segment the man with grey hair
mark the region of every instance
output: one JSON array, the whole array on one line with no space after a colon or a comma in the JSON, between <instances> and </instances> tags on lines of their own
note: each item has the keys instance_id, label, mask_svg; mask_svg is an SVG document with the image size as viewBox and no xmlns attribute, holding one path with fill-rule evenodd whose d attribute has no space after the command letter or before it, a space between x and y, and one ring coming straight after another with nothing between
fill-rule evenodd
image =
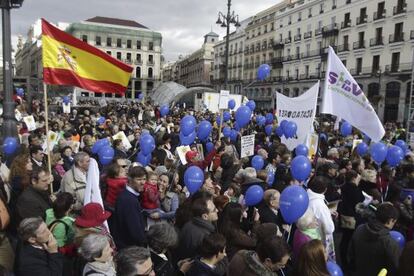
<instances>
[{"instance_id":1,"label":"man with grey hair","mask_svg":"<svg viewBox=\"0 0 414 276\"><path fill-rule=\"evenodd\" d=\"M75 200L75 203L73 207L75 211L79 211L82 207L84 202L84 197L87 180L87 172L89 167L90 157L87 153L83 152L78 152L74 157L74 165L70 170L66 172L62 179L60 191L65 192L71 193Z\"/></svg>"},{"instance_id":2,"label":"man with grey hair","mask_svg":"<svg viewBox=\"0 0 414 276\"><path fill-rule=\"evenodd\" d=\"M58 251L58 246L55 238L41 218L26 218L21 222L18 230L21 241L18 245L16 252L15 267L15 272L17 276L46 275L51 275L58 276L63 274L63 256Z\"/></svg>"},{"instance_id":3,"label":"man with grey hair","mask_svg":"<svg viewBox=\"0 0 414 276\"><path fill-rule=\"evenodd\" d=\"M122 249L116 256L116 269L117 275L128 276L143 275L154 276L156 275L153 269L153 264L151 258L150 250L148 248L133 246L126 248Z\"/></svg>"}]
</instances>

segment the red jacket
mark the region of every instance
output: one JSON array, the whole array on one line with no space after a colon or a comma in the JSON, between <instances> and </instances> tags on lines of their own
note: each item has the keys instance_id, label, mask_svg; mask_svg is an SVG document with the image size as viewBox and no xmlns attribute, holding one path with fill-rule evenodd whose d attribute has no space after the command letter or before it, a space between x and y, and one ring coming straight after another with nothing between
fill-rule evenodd
<instances>
[{"instance_id":1,"label":"red jacket","mask_svg":"<svg viewBox=\"0 0 414 276\"><path fill-rule=\"evenodd\" d=\"M142 208L147 209L154 209L159 208L159 195L158 188L156 184L154 185L148 182L147 181L144 185L144 190L141 199L141 204Z\"/></svg>"},{"instance_id":2,"label":"red jacket","mask_svg":"<svg viewBox=\"0 0 414 276\"><path fill-rule=\"evenodd\" d=\"M121 178L108 178L106 179L107 187L107 191L105 200L107 204L114 208L116 200L119 194L125 187L127 183L128 179L125 177Z\"/></svg>"},{"instance_id":3,"label":"red jacket","mask_svg":"<svg viewBox=\"0 0 414 276\"><path fill-rule=\"evenodd\" d=\"M189 163L188 167L191 166L197 166L203 170L209 166L212 160L216 153L216 149L213 149L205 158L205 159L201 161L191 162Z\"/></svg>"}]
</instances>

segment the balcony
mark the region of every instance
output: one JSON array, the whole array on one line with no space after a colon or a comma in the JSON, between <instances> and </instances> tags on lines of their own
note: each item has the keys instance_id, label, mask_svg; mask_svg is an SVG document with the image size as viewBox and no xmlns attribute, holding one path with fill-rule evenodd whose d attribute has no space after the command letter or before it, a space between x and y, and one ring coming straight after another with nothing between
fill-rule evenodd
<instances>
[{"instance_id":1,"label":"balcony","mask_svg":"<svg viewBox=\"0 0 414 276\"><path fill-rule=\"evenodd\" d=\"M403 42L404 40L404 32L403 32L399 34L391 34L389 37L389 43Z\"/></svg>"},{"instance_id":2,"label":"balcony","mask_svg":"<svg viewBox=\"0 0 414 276\"><path fill-rule=\"evenodd\" d=\"M295 41L300 41L301 39L301 34L298 34L294 36L294 41L297 42Z\"/></svg>"},{"instance_id":3,"label":"balcony","mask_svg":"<svg viewBox=\"0 0 414 276\"><path fill-rule=\"evenodd\" d=\"M273 45L273 49L276 50L283 49L284 47L284 43L281 41L277 41L279 42L274 42Z\"/></svg>"},{"instance_id":4,"label":"balcony","mask_svg":"<svg viewBox=\"0 0 414 276\"><path fill-rule=\"evenodd\" d=\"M263 45L262 46L262 50L266 50L267 49L267 45L265 44Z\"/></svg>"},{"instance_id":5,"label":"balcony","mask_svg":"<svg viewBox=\"0 0 414 276\"><path fill-rule=\"evenodd\" d=\"M349 43L344 43L346 44L339 45L338 48L338 52L342 52L349 51Z\"/></svg>"},{"instance_id":6,"label":"balcony","mask_svg":"<svg viewBox=\"0 0 414 276\"><path fill-rule=\"evenodd\" d=\"M128 64L132 64L133 63L131 59L124 59L123 62Z\"/></svg>"},{"instance_id":7,"label":"balcony","mask_svg":"<svg viewBox=\"0 0 414 276\"><path fill-rule=\"evenodd\" d=\"M309 31L304 34L304 39L307 39L312 37L312 31Z\"/></svg>"},{"instance_id":8,"label":"balcony","mask_svg":"<svg viewBox=\"0 0 414 276\"><path fill-rule=\"evenodd\" d=\"M338 35L339 32L338 27L336 23L335 23L328 25L324 27L323 26L322 32L323 37L330 36Z\"/></svg>"},{"instance_id":9,"label":"balcony","mask_svg":"<svg viewBox=\"0 0 414 276\"><path fill-rule=\"evenodd\" d=\"M393 63L395 64L386 65L385 68L385 72L388 73L392 73L407 72L411 72L412 68L412 64L410 63Z\"/></svg>"},{"instance_id":10,"label":"balcony","mask_svg":"<svg viewBox=\"0 0 414 276\"><path fill-rule=\"evenodd\" d=\"M359 25L367 23L367 16L366 14L364 15L359 16L361 17L357 17L356 24L357 25Z\"/></svg>"},{"instance_id":11,"label":"balcony","mask_svg":"<svg viewBox=\"0 0 414 276\"><path fill-rule=\"evenodd\" d=\"M282 68L283 66L283 57L276 57L271 59L271 63L273 68Z\"/></svg>"},{"instance_id":12,"label":"balcony","mask_svg":"<svg viewBox=\"0 0 414 276\"><path fill-rule=\"evenodd\" d=\"M364 49L365 47L365 40L361 40L361 41L354 42L353 45L353 49L355 50L360 49Z\"/></svg>"},{"instance_id":13,"label":"balcony","mask_svg":"<svg viewBox=\"0 0 414 276\"><path fill-rule=\"evenodd\" d=\"M147 65L154 65L154 61L152 61L148 60Z\"/></svg>"},{"instance_id":14,"label":"balcony","mask_svg":"<svg viewBox=\"0 0 414 276\"><path fill-rule=\"evenodd\" d=\"M396 15L406 13L406 11L407 3L403 3L399 5L393 7L393 15Z\"/></svg>"},{"instance_id":15,"label":"balcony","mask_svg":"<svg viewBox=\"0 0 414 276\"><path fill-rule=\"evenodd\" d=\"M322 33L322 28L319 28L315 30L315 36L321 35Z\"/></svg>"},{"instance_id":16,"label":"balcony","mask_svg":"<svg viewBox=\"0 0 414 276\"><path fill-rule=\"evenodd\" d=\"M307 52L301 54L301 57L302 59L314 57L319 57L320 55L320 50L316 50Z\"/></svg>"},{"instance_id":17,"label":"balcony","mask_svg":"<svg viewBox=\"0 0 414 276\"><path fill-rule=\"evenodd\" d=\"M134 59L134 64L137 65L141 65L142 64L142 60L140 59L136 59L135 61Z\"/></svg>"},{"instance_id":18,"label":"balcony","mask_svg":"<svg viewBox=\"0 0 414 276\"><path fill-rule=\"evenodd\" d=\"M345 21L341 23L341 29L343 29L351 27L351 20L347 20L349 21Z\"/></svg>"},{"instance_id":19,"label":"balcony","mask_svg":"<svg viewBox=\"0 0 414 276\"><path fill-rule=\"evenodd\" d=\"M386 17L386 11L385 9L381 11L374 12L373 19L374 21L378 20L383 19Z\"/></svg>"},{"instance_id":20,"label":"balcony","mask_svg":"<svg viewBox=\"0 0 414 276\"><path fill-rule=\"evenodd\" d=\"M291 43L292 38L290 37L286 38L285 39L285 44L287 44Z\"/></svg>"},{"instance_id":21,"label":"balcony","mask_svg":"<svg viewBox=\"0 0 414 276\"><path fill-rule=\"evenodd\" d=\"M379 37L378 37L370 39L370 47L375 46L382 46L384 45L383 41L383 37L381 36Z\"/></svg>"},{"instance_id":22,"label":"balcony","mask_svg":"<svg viewBox=\"0 0 414 276\"><path fill-rule=\"evenodd\" d=\"M249 49L247 47L244 51L245 54L249 54Z\"/></svg>"},{"instance_id":23,"label":"balcony","mask_svg":"<svg viewBox=\"0 0 414 276\"><path fill-rule=\"evenodd\" d=\"M283 76L275 76L277 77L272 77L271 80L273 82L283 82L284 80Z\"/></svg>"}]
</instances>

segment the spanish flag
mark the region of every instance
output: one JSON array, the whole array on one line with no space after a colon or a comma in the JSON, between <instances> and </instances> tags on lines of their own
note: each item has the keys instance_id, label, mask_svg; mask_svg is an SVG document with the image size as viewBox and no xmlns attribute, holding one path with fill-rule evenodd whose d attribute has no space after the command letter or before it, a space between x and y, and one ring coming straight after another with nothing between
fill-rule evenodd
<instances>
[{"instance_id":1,"label":"spanish flag","mask_svg":"<svg viewBox=\"0 0 414 276\"><path fill-rule=\"evenodd\" d=\"M102 51L82 41L55 27L42 18L42 45L43 67L43 75L44 83L48 84L76 86L88 90L95 92L124 94L128 84L133 68L126 64L121 62Z\"/></svg>"}]
</instances>

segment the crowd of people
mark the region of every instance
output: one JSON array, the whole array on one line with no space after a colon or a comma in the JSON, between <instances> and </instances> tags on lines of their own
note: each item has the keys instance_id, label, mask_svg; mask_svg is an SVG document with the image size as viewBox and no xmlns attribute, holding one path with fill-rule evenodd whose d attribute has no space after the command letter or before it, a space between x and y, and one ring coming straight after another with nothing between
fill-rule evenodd
<instances>
[{"instance_id":1,"label":"crowd of people","mask_svg":"<svg viewBox=\"0 0 414 276\"><path fill-rule=\"evenodd\" d=\"M17 122L21 145L13 155L2 155L0 190L0 268L3 275L86 275L129 276L136 275L243 276L256 275L329 276L333 271L347 275L390 275L407 276L413 273L414 263L410 261L414 253L412 196L404 192L414 188L414 154L408 151L398 168L374 163L369 154L359 156L353 146L352 140L364 137L355 130L351 136L343 137L335 128L332 118L318 118L314 127L319 136L318 153L310 157L312 164L311 176L305 181L297 181L291 173L290 163L296 152L288 150L276 134L266 135L264 127L255 124L255 117L270 111L256 110L249 124L240 131L236 139L220 137L216 114L207 111L197 112L189 108L173 107L167 116L161 116L159 108L148 102L112 103L97 109L82 101L69 115L59 111L49 114L49 128L60 136L49 155L44 146L46 138L42 103L36 103L31 109L38 128L29 132L24 122ZM180 144L180 120L189 113L199 121L208 119L214 126L209 138L215 147L207 149L206 144L196 139L182 161L176 151ZM116 153L109 164L99 164L99 183L102 202L84 202L91 163L100 159L92 149L96 141L107 138ZM293 184L305 188L310 201L306 211L294 224L287 223L280 211L280 197L284 190ZM265 160L263 170L252 168L251 157L240 157L240 136L255 133L255 153ZM139 138L146 133L152 135L156 143L150 162L144 166L135 160L140 148ZM184 179L185 170L195 165L204 171L204 182L198 191L190 193ZM245 205L245 192L255 184L264 189L263 200L254 206ZM405 132L395 124L386 124L385 142L393 143L398 139L405 139ZM132 146L127 148L121 139L112 139L122 130ZM398 231L407 243L400 243L391 236L390 231ZM20 114L28 114L23 105L18 105ZM268 173L274 173L275 178L269 181ZM278 123L276 119L271 123L276 127ZM233 125L233 119L224 124ZM48 169L48 157L52 169Z\"/></svg>"}]
</instances>

